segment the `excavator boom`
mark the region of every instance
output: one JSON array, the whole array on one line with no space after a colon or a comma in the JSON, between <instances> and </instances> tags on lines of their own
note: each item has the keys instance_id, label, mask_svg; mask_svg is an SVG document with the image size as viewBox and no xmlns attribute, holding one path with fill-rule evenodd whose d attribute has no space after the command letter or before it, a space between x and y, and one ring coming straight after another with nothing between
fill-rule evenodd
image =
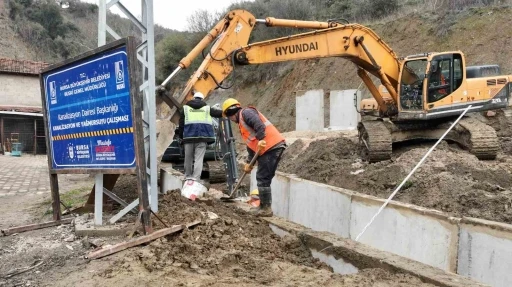
<instances>
[{"instance_id":1,"label":"excavator boom","mask_svg":"<svg viewBox=\"0 0 512 287\"><path fill-rule=\"evenodd\" d=\"M270 17L263 20L254 18L251 14L243 10L236 10L227 14L201 41L189 54L180 61L179 69L185 69L210 43L214 43L200 66L191 77L177 101L181 103L190 99L194 92L201 92L207 97L212 90L219 88L228 88L223 83L238 65L249 65L328 57L343 57L354 63L359 69L358 73L367 85L372 83L367 72L377 77L386 88L389 94L382 95L374 85L370 89L383 114L396 114L397 108L397 89L400 67L400 63L396 54L379 36L370 29L358 24L343 24L336 22L305 21L281 19ZM248 44L249 37L256 23L264 24L269 27L290 27L312 29L316 30L295 35L256 43Z\"/></svg>"}]
</instances>

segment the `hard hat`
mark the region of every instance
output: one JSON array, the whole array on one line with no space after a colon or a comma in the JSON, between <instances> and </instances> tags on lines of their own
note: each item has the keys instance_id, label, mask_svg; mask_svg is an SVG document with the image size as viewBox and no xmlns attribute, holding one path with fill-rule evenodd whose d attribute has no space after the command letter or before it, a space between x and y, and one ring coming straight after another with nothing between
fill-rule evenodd
<instances>
[{"instance_id":1,"label":"hard hat","mask_svg":"<svg viewBox=\"0 0 512 287\"><path fill-rule=\"evenodd\" d=\"M196 92L194 95L194 98L197 98L204 99L204 95L200 92Z\"/></svg>"},{"instance_id":2,"label":"hard hat","mask_svg":"<svg viewBox=\"0 0 512 287\"><path fill-rule=\"evenodd\" d=\"M224 115L226 115L226 112L228 109L229 108L235 105L235 106L240 107L240 104L238 100L231 98L227 98L229 99L225 100L222 106L222 110Z\"/></svg>"}]
</instances>

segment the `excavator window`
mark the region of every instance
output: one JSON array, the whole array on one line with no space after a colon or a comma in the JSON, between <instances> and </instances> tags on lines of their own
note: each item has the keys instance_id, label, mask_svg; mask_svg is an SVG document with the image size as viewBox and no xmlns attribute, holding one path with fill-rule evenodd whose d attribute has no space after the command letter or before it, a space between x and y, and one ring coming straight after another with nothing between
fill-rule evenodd
<instances>
[{"instance_id":1,"label":"excavator window","mask_svg":"<svg viewBox=\"0 0 512 287\"><path fill-rule=\"evenodd\" d=\"M431 62L431 66L429 75L428 90L428 102L434 102L442 99L447 96L451 93L450 76L450 68L452 60L450 56L447 58L442 58L438 59L434 58Z\"/></svg>"},{"instance_id":2,"label":"excavator window","mask_svg":"<svg viewBox=\"0 0 512 287\"><path fill-rule=\"evenodd\" d=\"M403 110L421 110L423 107L423 82L425 77L425 73L428 63L426 59L417 59L408 61L404 64L400 82L401 82L400 89L400 105Z\"/></svg>"}]
</instances>

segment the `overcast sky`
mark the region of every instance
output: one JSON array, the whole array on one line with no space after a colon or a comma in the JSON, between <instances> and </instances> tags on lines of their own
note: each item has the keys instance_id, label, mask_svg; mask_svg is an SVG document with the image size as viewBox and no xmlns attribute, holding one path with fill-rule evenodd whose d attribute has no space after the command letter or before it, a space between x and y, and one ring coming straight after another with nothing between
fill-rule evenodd
<instances>
[{"instance_id":1,"label":"overcast sky","mask_svg":"<svg viewBox=\"0 0 512 287\"><path fill-rule=\"evenodd\" d=\"M184 31L187 25L187 18L196 11L201 9L205 9L212 12L221 11L227 8L230 4L240 2L236 0L157 0L153 0L154 12L154 22L166 28ZM122 0L120 1L134 16L138 17L141 13L141 0ZM124 16L116 7L112 7L110 11ZM86 2L99 4L99 0L82 0L82 2Z\"/></svg>"}]
</instances>

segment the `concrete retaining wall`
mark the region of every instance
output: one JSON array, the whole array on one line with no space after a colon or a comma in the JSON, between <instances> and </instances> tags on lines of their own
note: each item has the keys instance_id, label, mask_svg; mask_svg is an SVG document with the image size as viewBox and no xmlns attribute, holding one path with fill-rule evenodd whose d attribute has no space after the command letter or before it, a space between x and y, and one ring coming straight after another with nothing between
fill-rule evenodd
<instances>
[{"instance_id":1,"label":"concrete retaining wall","mask_svg":"<svg viewBox=\"0 0 512 287\"><path fill-rule=\"evenodd\" d=\"M296 95L296 130L299 131L309 130L310 131L324 131L324 94L323 90L310 90L308 91L298 91Z\"/></svg>"},{"instance_id":2,"label":"concrete retaining wall","mask_svg":"<svg viewBox=\"0 0 512 287\"><path fill-rule=\"evenodd\" d=\"M487 283L493 286L512 286L512 226L504 224L483 220L467 218L463 218L460 225L460 235L458 255L459 261L457 273L463 275L473 278L478 281Z\"/></svg>"},{"instance_id":3,"label":"concrete retaining wall","mask_svg":"<svg viewBox=\"0 0 512 287\"><path fill-rule=\"evenodd\" d=\"M361 97L361 92L357 90L353 89L354 90L340 90L330 92L330 114L329 129L334 130L353 130L357 129L357 125L360 119L360 115L357 111L354 105L354 94L357 92L359 100ZM360 103L356 100L356 104Z\"/></svg>"},{"instance_id":4,"label":"concrete retaining wall","mask_svg":"<svg viewBox=\"0 0 512 287\"><path fill-rule=\"evenodd\" d=\"M366 231L359 241L372 247L408 258L446 271L460 274L486 284L499 287L512 286L512 273L509 268L512 264L512 226L483 220L451 217L441 212L392 201ZM277 172L272 183L273 202L272 207L275 215L308 227L316 231L327 231L345 238L355 239L384 202L382 199L348 190L301 179L293 175ZM251 175L251 187L255 188L255 168Z\"/></svg>"}]
</instances>

